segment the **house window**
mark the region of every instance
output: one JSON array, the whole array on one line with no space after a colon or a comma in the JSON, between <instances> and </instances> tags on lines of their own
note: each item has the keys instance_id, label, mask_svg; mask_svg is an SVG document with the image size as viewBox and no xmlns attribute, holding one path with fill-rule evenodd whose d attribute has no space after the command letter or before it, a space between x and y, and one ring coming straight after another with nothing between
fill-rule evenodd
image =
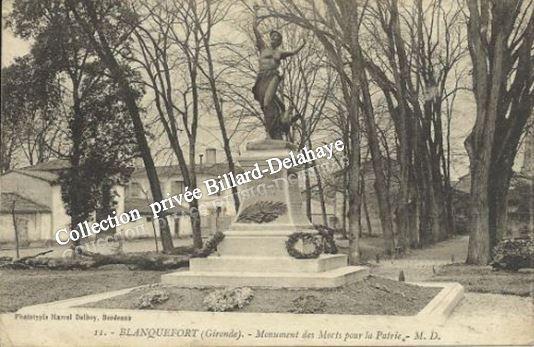
<instances>
[{"instance_id":1,"label":"house window","mask_svg":"<svg viewBox=\"0 0 534 347\"><path fill-rule=\"evenodd\" d=\"M183 193L183 181L181 181L175 180L171 182L171 195L177 195Z\"/></svg>"}]
</instances>

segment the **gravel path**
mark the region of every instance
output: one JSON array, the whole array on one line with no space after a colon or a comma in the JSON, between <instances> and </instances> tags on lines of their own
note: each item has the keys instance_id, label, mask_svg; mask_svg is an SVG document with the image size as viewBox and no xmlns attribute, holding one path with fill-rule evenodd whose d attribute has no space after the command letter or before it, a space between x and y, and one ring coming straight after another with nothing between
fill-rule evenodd
<instances>
[{"instance_id":1,"label":"gravel path","mask_svg":"<svg viewBox=\"0 0 534 347\"><path fill-rule=\"evenodd\" d=\"M510 346L515 345L534 346L534 304L531 298L527 298L515 296L490 294L466 293L464 298L455 309L441 330L448 344L480 344Z\"/></svg>"},{"instance_id":2,"label":"gravel path","mask_svg":"<svg viewBox=\"0 0 534 347\"><path fill-rule=\"evenodd\" d=\"M440 265L448 264L452 262L464 262L467 256L468 236L458 236L424 249L412 250L405 258L393 260L384 260L369 270L372 274L398 280L400 270L404 271L406 281L415 282L424 281L433 276L434 272L433 269Z\"/></svg>"},{"instance_id":3,"label":"gravel path","mask_svg":"<svg viewBox=\"0 0 534 347\"><path fill-rule=\"evenodd\" d=\"M476 344L500 345L504 346L521 345L534 346L534 303L532 297L523 297L508 295L471 293L467 292L464 298L454 310L450 317L442 326L437 328L443 339L440 343L469 345ZM454 262L460 263L465 261L467 254L468 236L458 236L425 249L411 251L404 259L384 261L369 269L374 275L397 279L400 271L404 270L406 281L415 282L428 281L434 274L433 268Z\"/></svg>"}]
</instances>

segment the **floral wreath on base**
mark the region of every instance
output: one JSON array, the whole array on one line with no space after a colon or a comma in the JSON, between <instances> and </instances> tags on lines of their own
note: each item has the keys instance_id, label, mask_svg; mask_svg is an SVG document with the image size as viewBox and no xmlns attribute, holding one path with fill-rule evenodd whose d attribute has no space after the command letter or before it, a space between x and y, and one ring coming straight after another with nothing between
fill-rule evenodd
<instances>
[{"instance_id":1,"label":"floral wreath on base","mask_svg":"<svg viewBox=\"0 0 534 347\"><path fill-rule=\"evenodd\" d=\"M319 234L313 234L309 232L297 232L288 236L288 240L286 242L286 249L289 255L297 259L311 259L319 257L320 253L333 254L338 254L338 249L333 236L334 229L321 225L314 225ZM296 243L300 240L304 243L310 243L314 245L314 250L309 252L303 252L295 248Z\"/></svg>"},{"instance_id":2,"label":"floral wreath on base","mask_svg":"<svg viewBox=\"0 0 534 347\"><path fill-rule=\"evenodd\" d=\"M286 242L286 249L289 255L297 259L310 259L317 258L323 251L323 243L321 239L317 237L317 235L307 232L296 232L288 236L288 240ZM314 250L310 252L302 252L294 247L299 240L302 240L303 243L310 243L314 245Z\"/></svg>"},{"instance_id":3,"label":"floral wreath on base","mask_svg":"<svg viewBox=\"0 0 534 347\"><path fill-rule=\"evenodd\" d=\"M201 258L207 257L211 254L216 251L219 244L223 240L225 236L223 232L219 231L218 231L213 234L211 238L207 240L202 249L196 252L192 257L203 257Z\"/></svg>"}]
</instances>

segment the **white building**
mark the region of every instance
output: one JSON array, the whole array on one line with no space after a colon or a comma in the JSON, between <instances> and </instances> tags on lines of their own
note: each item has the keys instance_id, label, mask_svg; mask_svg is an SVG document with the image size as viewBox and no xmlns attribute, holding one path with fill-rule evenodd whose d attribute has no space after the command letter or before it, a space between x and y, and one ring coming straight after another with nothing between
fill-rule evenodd
<instances>
[{"instance_id":1,"label":"white building","mask_svg":"<svg viewBox=\"0 0 534 347\"><path fill-rule=\"evenodd\" d=\"M1 193L0 218L0 242L15 243L18 236L19 245L24 246L29 244L29 242L49 239L52 222L52 212L48 206L43 205L14 193ZM18 232L15 235L15 226Z\"/></svg>"},{"instance_id":2,"label":"white building","mask_svg":"<svg viewBox=\"0 0 534 347\"><path fill-rule=\"evenodd\" d=\"M14 242L15 230L13 220L14 211L20 238L26 242L43 241L51 244L55 243L55 233L60 229L64 228L69 229L70 223L70 217L66 212L61 195L61 188L59 184L60 172L68 167L68 162L63 160L54 160L44 163L10 171L0 177L1 200L0 205L0 242ZM114 188L118 195L116 209L121 214L124 210L124 189L121 185Z\"/></svg>"}]
</instances>

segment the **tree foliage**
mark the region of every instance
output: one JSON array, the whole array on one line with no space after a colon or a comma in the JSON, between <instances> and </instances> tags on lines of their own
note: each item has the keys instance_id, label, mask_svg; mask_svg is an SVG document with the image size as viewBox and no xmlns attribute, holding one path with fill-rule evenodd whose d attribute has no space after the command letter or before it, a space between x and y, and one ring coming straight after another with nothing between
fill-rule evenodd
<instances>
[{"instance_id":1,"label":"tree foliage","mask_svg":"<svg viewBox=\"0 0 534 347\"><path fill-rule=\"evenodd\" d=\"M61 101L59 86L52 73L45 67L36 64L32 55L28 54L21 57L17 57L12 64L2 69L1 85L3 98L1 106L2 120L2 138L0 172L5 172L16 166L20 162L25 161L31 165L42 162L51 157L57 149L56 145L61 138L58 115Z\"/></svg>"},{"instance_id":2,"label":"tree foliage","mask_svg":"<svg viewBox=\"0 0 534 347\"><path fill-rule=\"evenodd\" d=\"M68 148L65 152L59 154L69 161L69 168L63 171L60 179L63 199L67 212L71 217L71 228L75 228L78 223L88 219L95 210L100 209L110 211L112 207L111 189L114 184L124 181L132 158L136 156L138 152L132 125L128 120L126 107L117 84L109 77L95 52L85 42L82 30L68 10L64 1L56 0L39 2L21 0L14 2L13 11L9 19L9 24L16 35L33 40L31 51L33 66L38 66L41 73L30 77L28 81L43 95L56 95L49 92L49 86L56 86L48 81L57 81L57 93L64 107L60 114L65 125ZM121 30L113 30L111 37L118 39L121 34ZM135 98L141 98L143 90L139 89L135 91ZM134 72L123 66L126 73L133 77ZM40 102L40 98L35 98L36 102ZM27 95L31 100L34 95Z\"/></svg>"}]
</instances>

